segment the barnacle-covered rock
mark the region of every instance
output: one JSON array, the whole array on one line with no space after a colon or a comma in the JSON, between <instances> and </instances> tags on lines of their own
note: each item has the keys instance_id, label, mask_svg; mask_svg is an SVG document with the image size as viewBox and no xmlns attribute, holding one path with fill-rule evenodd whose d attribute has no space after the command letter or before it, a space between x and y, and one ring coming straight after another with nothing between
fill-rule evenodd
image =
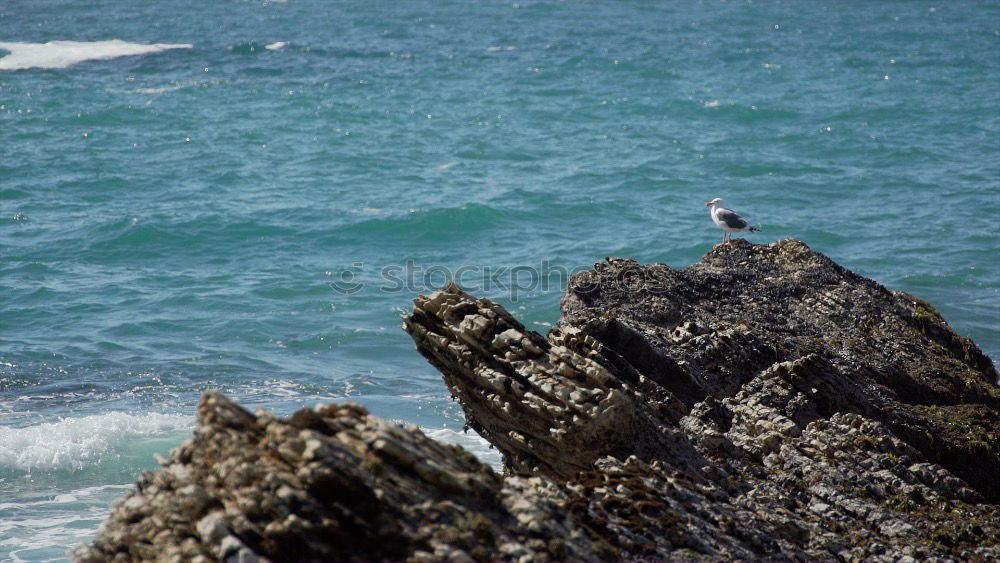
<instances>
[{"instance_id":1,"label":"barnacle-covered rock","mask_svg":"<svg viewBox=\"0 0 1000 563\"><path fill-rule=\"evenodd\" d=\"M686 560L990 561L1000 559L1000 394L996 367L973 342L956 334L929 304L848 271L795 240L764 246L735 239L684 270L612 258L571 279L559 325L544 336L527 329L499 305L467 294L454 284L418 299L403 325L464 409L468 424L501 451L506 468L501 477L459 447L436 444L415 427L387 424L353 404L317 406L282 420L262 410L254 416L216 392L203 396L197 432L116 506L93 543L75 552L81 561L502 561L506 562Z\"/></svg>"}]
</instances>

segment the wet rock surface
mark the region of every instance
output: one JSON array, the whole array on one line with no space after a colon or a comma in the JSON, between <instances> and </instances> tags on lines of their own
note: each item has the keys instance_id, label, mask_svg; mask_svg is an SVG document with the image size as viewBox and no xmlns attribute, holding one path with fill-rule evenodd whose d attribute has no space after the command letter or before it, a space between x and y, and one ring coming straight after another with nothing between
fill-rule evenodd
<instances>
[{"instance_id":1,"label":"wet rock surface","mask_svg":"<svg viewBox=\"0 0 1000 563\"><path fill-rule=\"evenodd\" d=\"M931 305L848 271L795 240L760 246L737 239L684 270L612 258L571 279L559 326L544 337L527 329L500 306L451 286L419 299L403 325L464 408L469 425L501 450L507 470L501 478L462 449L433 442L414 427L393 426L350 404L305 409L286 419L246 411L216 392L203 396L197 433L116 506L94 542L77 550L78 560L385 561L737 560L986 561L1000 559L1000 393L995 366L972 341L956 335Z\"/></svg>"}]
</instances>

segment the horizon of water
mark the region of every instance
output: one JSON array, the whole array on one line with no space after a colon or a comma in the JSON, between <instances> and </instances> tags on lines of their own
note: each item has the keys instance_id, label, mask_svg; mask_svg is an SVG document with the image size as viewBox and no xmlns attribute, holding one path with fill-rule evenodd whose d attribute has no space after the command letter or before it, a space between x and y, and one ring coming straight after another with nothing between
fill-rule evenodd
<instances>
[{"instance_id":1,"label":"horizon of water","mask_svg":"<svg viewBox=\"0 0 1000 563\"><path fill-rule=\"evenodd\" d=\"M434 290L454 275L475 294L497 300L530 328L543 332L556 323L568 276L612 255L680 267L696 262L722 238L703 203L718 196L764 229L746 237L759 244L794 236L860 274L930 301L959 333L973 338L992 359L1000 353L1000 48L1000 6L991 3L637 2L427 2L344 4L309 0L123 5L106 0L41 0L0 4L0 354L0 560L57 561L94 536L111 503L192 431L198 397L219 388L251 410L262 407L284 415L318 402L355 401L385 419L417 424L435 438L462 444L496 468L500 458L478 435L463 433L462 411L399 325L415 294Z\"/></svg>"}]
</instances>

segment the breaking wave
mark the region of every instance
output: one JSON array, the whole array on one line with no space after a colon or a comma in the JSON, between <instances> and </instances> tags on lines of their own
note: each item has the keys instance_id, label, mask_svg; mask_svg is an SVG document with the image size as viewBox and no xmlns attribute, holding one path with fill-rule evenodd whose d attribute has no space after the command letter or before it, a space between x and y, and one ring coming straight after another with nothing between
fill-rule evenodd
<instances>
[{"instance_id":1,"label":"breaking wave","mask_svg":"<svg viewBox=\"0 0 1000 563\"><path fill-rule=\"evenodd\" d=\"M192 428L192 418L188 416L153 413L136 415L120 412L111 412L103 414L61 419L57 422L45 423L22 428L0 427L0 468L24 471L61 469L80 470L98 463L105 454L137 438L163 435Z\"/></svg>"},{"instance_id":2,"label":"breaking wave","mask_svg":"<svg viewBox=\"0 0 1000 563\"><path fill-rule=\"evenodd\" d=\"M173 49L189 49L194 46L190 44L141 44L115 39L111 40L87 42L69 41L51 41L46 43L0 42L0 48L10 53L0 59L0 70L17 70L35 68L64 68L84 61L113 59L118 57L148 54Z\"/></svg>"}]
</instances>

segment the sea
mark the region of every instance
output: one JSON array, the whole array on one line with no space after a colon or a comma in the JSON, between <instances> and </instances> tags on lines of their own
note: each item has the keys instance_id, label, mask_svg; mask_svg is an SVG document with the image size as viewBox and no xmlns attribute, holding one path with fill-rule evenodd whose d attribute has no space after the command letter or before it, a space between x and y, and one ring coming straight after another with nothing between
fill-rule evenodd
<instances>
[{"instance_id":1,"label":"sea","mask_svg":"<svg viewBox=\"0 0 1000 563\"><path fill-rule=\"evenodd\" d=\"M453 281L506 307L528 327L543 333L555 324L568 277L611 255L685 268L723 240L704 203L718 196L763 230L739 235L762 245L792 236L865 276L930 301L960 334L971 337L995 360L1000 349L1000 3L963 1L705 1L243 0L128 2L105 0L3 0L0 4L0 561L67 561L74 546L92 539L111 504L192 433L199 396L218 388L250 409L265 408L283 415L320 403L353 401L388 420L417 424L432 437L462 445L496 468L500 455L464 426L461 409L400 327L414 297Z\"/></svg>"}]
</instances>

